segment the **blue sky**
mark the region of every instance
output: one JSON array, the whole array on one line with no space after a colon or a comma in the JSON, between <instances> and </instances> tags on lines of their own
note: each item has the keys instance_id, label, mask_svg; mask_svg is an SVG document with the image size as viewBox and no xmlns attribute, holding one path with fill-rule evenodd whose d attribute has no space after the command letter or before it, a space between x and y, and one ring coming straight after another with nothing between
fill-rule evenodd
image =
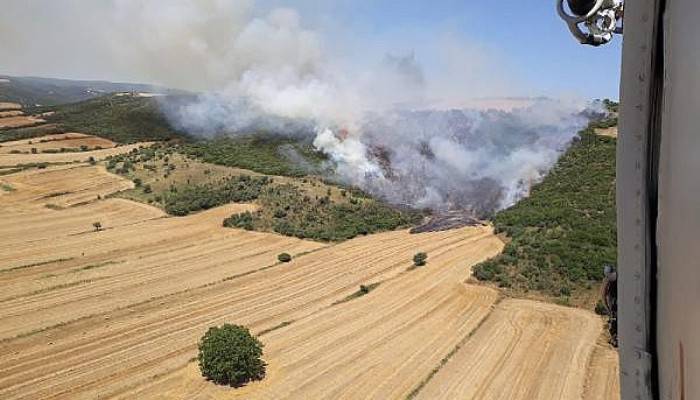
<instances>
[{"instance_id":1,"label":"blue sky","mask_svg":"<svg viewBox=\"0 0 700 400\"><path fill-rule=\"evenodd\" d=\"M395 59L410 58L412 70L423 72L429 99L518 96L536 96L594 98L618 98L621 38L617 38L610 45L598 48L578 45L558 17L552 0L402 0L151 0L147 1L105 0L87 2L82 0L25 0L7 3L0 14L0 38L10 38L0 41L0 73L153 83L186 88L207 90L238 78L263 57L270 66L296 61L301 72L314 44L303 43L308 32L318 37L320 59L350 83L364 71L379 71L390 55ZM262 30L254 22L263 21L280 8L292 9L300 22L294 29L268 27ZM235 36L251 24L259 35L249 41L247 50L236 53L241 38ZM248 63L246 56L257 52Z\"/></svg>"},{"instance_id":2,"label":"blue sky","mask_svg":"<svg viewBox=\"0 0 700 400\"><path fill-rule=\"evenodd\" d=\"M513 76L516 80L526 82L522 95L577 95L589 98L607 97L618 99L621 56L621 38L617 37L609 45L595 48L578 44L558 16L552 0L461 0L439 0L435 1L413 0L396 1L384 0L338 0L334 1L312 0L282 1L268 0L257 3L262 13L272 7L287 6L299 10L305 24L310 24L317 28L364 37L368 40L386 40L396 46L398 52L416 51L416 57L420 60L420 49L412 49L411 39L421 35L447 30L465 42L483 47L504 65L504 72Z\"/></svg>"}]
</instances>

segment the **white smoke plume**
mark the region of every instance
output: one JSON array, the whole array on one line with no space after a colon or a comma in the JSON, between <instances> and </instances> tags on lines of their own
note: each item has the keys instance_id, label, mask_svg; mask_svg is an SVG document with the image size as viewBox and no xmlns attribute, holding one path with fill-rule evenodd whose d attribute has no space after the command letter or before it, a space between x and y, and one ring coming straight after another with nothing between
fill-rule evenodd
<instances>
[{"instance_id":1,"label":"white smoke plume","mask_svg":"<svg viewBox=\"0 0 700 400\"><path fill-rule=\"evenodd\" d=\"M480 216L511 205L528 193L532 184L539 182L587 120L583 114L575 112L577 106L560 101L539 99L527 107L509 111L456 109L452 110L394 111L367 118L358 135L341 140L329 129L321 130L313 143L328 154L336 164L336 171L345 180L380 195L395 203L437 209L466 209Z\"/></svg>"},{"instance_id":2,"label":"white smoke plume","mask_svg":"<svg viewBox=\"0 0 700 400\"><path fill-rule=\"evenodd\" d=\"M162 103L164 109L174 125L196 134L268 132L312 136L314 145L328 155L336 171L336 177L396 203L441 209L458 208L483 213L509 206L527 193L531 184L541 179L586 120L581 115L581 102L539 99L523 101L505 96L527 93L526 86L494 51L446 32L436 32L383 46L380 41L367 36L348 34L329 39L324 30L308 26L299 12L290 8L261 8L252 0L137 0L53 1L29 0L4 4L0 19L0 36L14 39L0 42L0 54L13 54L0 62L0 67L9 74L31 64L36 74L62 70L64 77L94 78L108 76L113 80L144 81L200 92L192 99ZM492 100L473 102L486 96Z\"/></svg>"}]
</instances>

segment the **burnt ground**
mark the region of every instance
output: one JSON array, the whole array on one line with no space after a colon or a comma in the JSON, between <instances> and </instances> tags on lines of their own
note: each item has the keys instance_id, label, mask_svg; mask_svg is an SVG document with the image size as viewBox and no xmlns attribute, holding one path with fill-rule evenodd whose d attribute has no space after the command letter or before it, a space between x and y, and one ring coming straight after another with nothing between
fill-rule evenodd
<instances>
[{"instance_id":1,"label":"burnt ground","mask_svg":"<svg viewBox=\"0 0 700 400\"><path fill-rule=\"evenodd\" d=\"M471 226L483 225L482 221L476 218L470 213L466 211L447 211L443 212L438 212L428 218L427 221L420 225L411 229L409 233L415 233L436 232L443 231Z\"/></svg>"}]
</instances>

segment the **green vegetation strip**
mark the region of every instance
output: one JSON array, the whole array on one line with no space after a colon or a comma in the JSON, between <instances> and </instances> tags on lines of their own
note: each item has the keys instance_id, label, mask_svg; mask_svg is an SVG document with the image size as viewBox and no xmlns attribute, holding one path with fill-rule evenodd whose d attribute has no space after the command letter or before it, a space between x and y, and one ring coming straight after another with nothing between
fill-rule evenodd
<instances>
[{"instance_id":1,"label":"green vegetation strip","mask_svg":"<svg viewBox=\"0 0 700 400\"><path fill-rule=\"evenodd\" d=\"M24 169L20 168L9 168L5 169L0 169L0 176L13 174L19 172L20 172Z\"/></svg>"},{"instance_id":2,"label":"green vegetation strip","mask_svg":"<svg viewBox=\"0 0 700 400\"><path fill-rule=\"evenodd\" d=\"M64 133L64 130L54 125L40 125L42 126L8 129L0 132L0 143L4 142L21 140L48 135Z\"/></svg>"},{"instance_id":3,"label":"green vegetation strip","mask_svg":"<svg viewBox=\"0 0 700 400\"><path fill-rule=\"evenodd\" d=\"M74 259L74 257L69 257L71 258L63 258L35 263L19 266L0 270L0 273L5 273L19 270L29 268L47 265L49 264L62 262L69 261Z\"/></svg>"},{"instance_id":4,"label":"green vegetation strip","mask_svg":"<svg viewBox=\"0 0 700 400\"><path fill-rule=\"evenodd\" d=\"M533 187L530 196L522 200L512 207L496 214L494 221L496 233L505 233L511 241L506 245L502 254L474 267L474 274L478 280L495 282L500 286L526 292L532 290L551 296L559 297L558 302L565 304L569 303L569 299L592 288L594 284L601 281L603 265L607 263L616 264L615 158L616 154L616 139L596 135L591 126L579 134L580 138L559 160L555 166L541 183Z\"/></svg>"},{"instance_id":5,"label":"green vegetation strip","mask_svg":"<svg viewBox=\"0 0 700 400\"><path fill-rule=\"evenodd\" d=\"M78 268L71 270L71 272L75 272L84 271L100 268L110 265L119 264L123 262L124 261L108 261L99 263L95 264L92 264Z\"/></svg>"},{"instance_id":6,"label":"green vegetation strip","mask_svg":"<svg viewBox=\"0 0 700 400\"><path fill-rule=\"evenodd\" d=\"M14 300L20 298L33 296L45 293L56 290L64 289L73 287L85 284L91 283L98 280L104 279L106 278L99 278L97 279L90 279L71 282L39 289L31 292L7 297L2 299L0 299L0 303Z\"/></svg>"}]
</instances>

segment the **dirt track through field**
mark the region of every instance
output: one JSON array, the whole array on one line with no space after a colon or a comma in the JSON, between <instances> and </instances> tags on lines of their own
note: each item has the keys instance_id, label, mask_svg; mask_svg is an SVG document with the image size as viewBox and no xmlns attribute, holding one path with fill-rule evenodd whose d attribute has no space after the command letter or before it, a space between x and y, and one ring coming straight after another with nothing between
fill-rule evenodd
<instances>
[{"instance_id":1,"label":"dirt track through field","mask_svg":"<svg viewBox=\"0 0 700 400\"><path fill-rule=\"evenodd\" d=\"M591 313L529 301L505 300L498 305L499 293L494 289L466 284L471 265L499 253L504 245L487 225L413 236L406 231L381 233L331 245L269 234L222 228L222 218L255 206L232 204L185 217L166 217L158 208L104 196L133 186L132 182L107 172L102 166L78 165L57 166L0 176L0 183L14 188L0 196L0 218L6 222L0 229L0 399L180 398L184 399L211 398L362 398L391 399L406 398L459 344L463 345L418 393L424 398L444 386L457 395L476 390L488 398L502 398L511 393L539 394L542 399L578 399L597 395L595 382L605 382L607 394L615 390L615 360L606 353L594 350L602 321ZM268 367L266 379L238 389L218 387L201 378L193 361L198 340L208 327L228 322L243 324L262 335ZM409 271L412 257L418 250L429 253L428 266ZM342 302L363 284L381 283L365 296ZM275 257L283 251L296 256L291 263L280 264ZM92 222L102 221L103 230L95 231ZM504 376L519 377L502 386ZM532 372L529 363L537 363L540 372ZM466 390L461 382L473 382Z\"/></svg>"}]
</instances>

